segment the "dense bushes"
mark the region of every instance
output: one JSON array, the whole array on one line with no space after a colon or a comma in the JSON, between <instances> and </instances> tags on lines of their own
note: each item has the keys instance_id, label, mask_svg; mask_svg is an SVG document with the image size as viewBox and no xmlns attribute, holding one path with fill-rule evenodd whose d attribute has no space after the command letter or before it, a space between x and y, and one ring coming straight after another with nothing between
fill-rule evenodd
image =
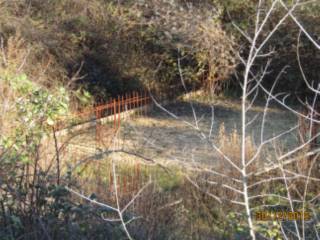
<instances>
[{"instance_id":1,"label":"dense bushes","mask_svg":"<svg viewBox=\"0 0 320 240\"><path fill-rule=\"evenodd\" d=\"M270 72L266 77L263 82L266 86L271 86L278 73L286 66L289 67L277 85L277 91L288 91L296 97L305 97L307 88L303 80L298 66L297 55L298 39L300 29L290 17L286 19L264 47L263 52L267 53L272 52L268 57L272 60L269 68ZM257 5L256 1L250 1L246 0L236 1L232 0L222 1L214 1L221 5L224 10L222 16L223 28L229 33L234 35L237 43L243 43L241 50L244 55L247 50L247 45L250 44L240 32L235 29L234 24L241 28L243 32L251 36L254 29L254 25L256 18L255 14ZM299 47L300 47L301 61L308 80L315 83L319 82L318 76L320 72L314 66L319 65L320 58L314 45L302 34ZM295 16L299 19L308 32L312 33L315 40L319 42L320 29L318 25L313 23L320 21L318 13L320 6L317 2L305 4L303 0L300 5L294 11ZM274 12L271 14L266 26L263 30L260 39L264 39L282 17L286 14L286 10L279 4L277 4ZM262 19L271 5L272 1L263 1L262 7L264 10L260 18ZM256 62L256 68L258 72L268 59L261 58L260 62ZM294 3L290 1L285 1L288 7L292 6Z\"/></svg>"},{"instance_id":2,"label":"dense bushes","mask_svg":"<svg viewBox=\"0 0 320 240\"><path fill-rule=\"evenodd\" d=\"M73 88L84 87L90 90L93 94L103 98L130 90L148 86L157 91L177 93L177 89L183 90L178 69L178 58L181 58L180 66L184 75L186 83L192 88L198 88L202 86L210 86L212 82L225 80L231 72L235 64L232 39L227 37L219 24L219 11L212 12L213 6L209 4L203 5L196 5L191 8L178 1L149 1L145 3L125 2L120 5L115 1L75 1L71 0L42 2L44 1L33 1L6 2L1 8L0 31L6 42L12 36L19 35L24 43L23 48L28 52L24 69L30 78L39 81L40 75L33 69L41 69L47 79L40 81L49 86L54 82L60 81ZM13 21L6 21L9 17Z\"/></svg>"},{"instance_id":3,"label":"dense bushes","mask_svg":"<svg viewBox=\"0 0 320 240\"><path fill-rule=\"evenodd\" d=\"M16 2L6 1L0 7L0 33L4 40L4 49L12 47L25 52L21 56L26 57L23 69L30 79L40 82L47 86L52 86L56 82L62 82L71 89L86 88L98 98L104 98L134 89L140 89L147 86L158 92L177 94L184 91L180 74L182 73L188 90L203 88L207 90L213 89L217 92L221 91L232 75L238 71L235 76L241 76L241 68L237 68L237 51L247 52L247 46L244 37L235 29L232 22L238 25L242 30L250 35L255 19L254 14L256 6L255 1L236 1L232 0L224 1L217 0L205 1L200 4L196 1L125 1L121 2L96 0L91 2L70 0L50 1L25 0ZM291 21L287 19L265 48L265 51L274 50L272 66L273 70L265 81L266 85L272 83L275 76L284 65L289 65L292 70L285 78L285 83L281 88L289 88L293 91L301 90L304 86L297 67L296 54L299 29ZM318 26L312 23L318 20L317 10L320 6L315 3L311 5L302 5L296 9L295 14L301 19L308 30L318 36L320 30ZM318 73L312 66L319 64L319 57L306 39L302 38L301 54L302 59L311 63L305 66L308 78L315 79ZM271 17L268 24L270 29L285 12L279 4L276 11ZM22 41L16 46L10 45L9 39L17 37ZM270 3L267 0L265 6L266 10ZM181 73L178 68L180 58ZM267 35L268 29L263 29Z\"/></svg>"}]
</instances>

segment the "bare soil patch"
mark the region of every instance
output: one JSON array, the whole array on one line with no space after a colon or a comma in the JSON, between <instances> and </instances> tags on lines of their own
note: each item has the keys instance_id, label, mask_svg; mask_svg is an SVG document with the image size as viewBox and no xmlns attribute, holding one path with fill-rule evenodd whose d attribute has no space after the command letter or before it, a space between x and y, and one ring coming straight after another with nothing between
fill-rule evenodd
<instances>
[{"instance_id":1,"label":"bare soil patch","mask_svg":"<svg viewBox=\"0 0 320 240\"><path fill-rule=\"evenodd\" d=\"M189 102L177 102L164 106L167 110L178 116L178 120L172 117L164 111L156 107L147 117L138 117L125 123L121 130L121 138L122 146L131 151L135 151L156 160L169 161L177 161L182 163L186 163L190 162L212 164L216 162L219 154L212 147L211 142L219 143L219 132L224 124L225 135L230 135L236 131L241 135L241 110L239 101L228 104L221 102L214 105L213 108L209 105L200 103L193 103L200 131L198 131L187 125L185 121L195 125L195 120L193 111ZM295 116L280 108L273 107L269 109L265 119L263 138L264 140L289 129L297 124L297 120ZM255 119L248 127L248 136L252 138L253 144L258 145L261 141L261 129L263 113L263 107L256 106L253 110L248 112L248 121ZM290 149L295 146L298 140L297 132L282 136L277 142L277 147ZM210 132L212 126L212 136L209 141L200 136L202 134L208 136ZM268 147L272 148L271 143ZM214 114L212 116L212 109Z\"/></svg>"}]
</instances>

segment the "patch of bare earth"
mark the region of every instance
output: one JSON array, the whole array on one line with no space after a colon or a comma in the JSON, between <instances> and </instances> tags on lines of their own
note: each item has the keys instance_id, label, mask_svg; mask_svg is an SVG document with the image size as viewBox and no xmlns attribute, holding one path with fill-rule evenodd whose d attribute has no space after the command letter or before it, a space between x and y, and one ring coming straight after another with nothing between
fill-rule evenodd
<instances>
[{"instance_id":1,"label":"patch of bare earth","mask_svg":"<svg viewBox=\"0 0 320 240\"><path fill-rule=\"evenodd\" d=\"M137 117L123 124L121 131L121 145L129 151L133 151L152 159L162 161L175 161L179 163L188 163L215 164L220 158L219 153L212 147L212 143L221 144L221 138L224 137L231 140L232 136L241 134L241 110L239 102L233 102L229 104L223 101L212 106L202 103L193 103L196 117L200 131L196 130L188 125L186 122L196 125L193 111L189 102L178 102L163 106L169 111L175 114L179 118L176 119L157 107L146 116L141 117ZM264 126L264 132L261 136L263 109L265 108L256 106L252 111L248 112L248 120L255 119L248 127L248 135L253 145L258 145L261 141L261 137L265 140L291 128L297 123L297 119L286 111L275 107L269 109ZM285 135L277 141L277 146L284 148L291 148L295 146L297 142L297 132ZM272 148L272 143L267 147ZM212 129L210 138L210 129Z\"/></svg>"}]
</instances>

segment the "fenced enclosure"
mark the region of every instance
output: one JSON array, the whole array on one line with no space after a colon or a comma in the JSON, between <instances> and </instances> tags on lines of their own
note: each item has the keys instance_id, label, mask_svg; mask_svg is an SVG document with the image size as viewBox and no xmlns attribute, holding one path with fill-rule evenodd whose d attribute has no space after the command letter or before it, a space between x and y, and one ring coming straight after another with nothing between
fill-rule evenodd
<instances>
[{"instance_id":1,"label":"fenced enclosure","mask_svg":"<svg viewBox=\"0 0 320 240\"><path fill-rule=\"evenodd\" d=\"M147 92L131 92L110 100L104 103L100 102L96 103L91 107L78 111L68 116L63 117L56 122L52 129L52 135L44 140L41 154L45 157L46 161L41 163L45 169L56 168L58 181L68 170L73 169L79 172L90 171L85 174L89 174L93 170L98 177L102 174L110 177L105 181L109 183L110 192L113 192L113 179L110 165L110 161L101 161L107 159L108 154L116 150L118 146L117 137L118 132L124 121L128 121L136 116L146 116L152 106L150 97ZM127 194L140 188L143 181L139 162L130 161L126 163L130 172L124 175L118 175L117 181L120 193ZM92 161L98 168L90 166L91 170L85 169ZM99 169L102 165L104 170L103 174Z\"/></svg>"},{"instance_id":2,"label":"fenced enclosure","mask_svg":"<svg viewBox=\"0 0 320 240\"><path fill-rule=\"evenodd\" d=\"M100 172L97 168L94 175L100 176L104 175L109 176L107 180L110 192L114 191L110 162L104 161L111 153L116 153L128 167L125 174L119 174L117 181L120 192L128 194L137 190L146 180L146 172L150 172L146 165L140 166L139 160L122 155L125 151L142 156L152 156L153 160L158 161L174 162L180 164L185 162L186 166L197 164L208 166L220 166L221 158L212 150L208 144L202 141L192 129L182 127L181 122L172 119L161 110L149 112L152 106L150 96L145 92L141 93L133 92L109 100L105 103L100 102L89 108L84 109L60 120L55 126L53 132L57 141L57 147L60 156L59 163L60 172L66 172L71 166L73 170L80 166L78 172L84 172L89 163L93 163L99 166L104 166L105 172ZM215 134L214 141L221 145L228 145L230 141L235 141L235 146L240 143L231 137L239 138L239 125L240 113L237 106L232 107L230 102L230 106L220 106L218 103L215 107L216 116L215 117L216 123L211 130ZM266 134L270 136L282 131L287 127L296 124L297 119L285 112L276 108L270 108L270 117L266 119ZM179 117L187 121L192 121L193 115L188 102L166 104L166 108L176 112ZM197 104L197 108L202 115L202 120L199 124L208 135L211 127L211 108L204 104ZM301 129L281 143L286 148L290 149L298 143L298 134L307 134L309 127L305 125L307 129L304 133ZM254 143L261 136L259 131L252 125L249 136L252 140L252 149L255 149ZM251 116L262 113L263 109L257 108L247 114ZM318 125L313 125L312 134L317 134L314 129L317 129ZM278 124L276 126L271 123L276 119ZM122 126L123 130L119 137L119 131ZM153 139L153 142L148 142L147 139Z\"/></svg>"}]
</instances>

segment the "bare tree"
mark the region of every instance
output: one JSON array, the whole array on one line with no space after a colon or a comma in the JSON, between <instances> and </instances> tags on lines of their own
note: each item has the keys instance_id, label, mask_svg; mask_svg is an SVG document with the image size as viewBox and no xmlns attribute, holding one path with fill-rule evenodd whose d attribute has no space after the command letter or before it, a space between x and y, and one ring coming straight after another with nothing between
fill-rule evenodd
<instances>
[{"instance_id":1,"label":"bare tree","mask_svg":"<svg viewBox=\"0 0 320 240\"><path fill-rule=\"evenodd\" d=\"M141 188L137 192L131 199L131 200L127 202L125 206L121 206L120 201L121 199L118 192L119 186L117 181L118 177L116 166L117 164L115 159L112 159L112 154L111 156L112 164L113 186L115 198L116 206L112 206L108 204L97 201L69 187L65 187L68 191L78 197L91 203L91 204L103 207L112 212L118 216L116 218L112 218L101 216L104 221L111 222L117 222L121 224L122 228L128 239L132 240L133 239L128 229L128 225L132 222L140 218L140 216L135 216L132 212L130 215L130 219L126 221L125 216L129 209L139 198L145 189L151 184L151 179ZM116 136L112 142L114 148L116 144ZM112 150L109 152L117 152Z\"/></svg>"},{"instance_id":2,"label":"bare tree","mask_svg":"<svg viewBox=\"0 0 320 240\"><path fill-rule=\"evenodd\" d=\"M195 171L206 171L212 175L212 179L203 178L201 181L216 185L220 188L233 192L232 198L211 192L206 189L195 179L187 175L187 179L197 188L210 196L220 204L225 200L240 206L244 209L247 223L251 238L256 239L259 233L254 215L256 209L267 209L268 205L265 200L271 197L286 204L290 213L301 212L300 220L293 216L291 225L284 222L279 222L283 239L305 239L311 236L319 239L319 234L316 226L319 222L316 211L313 207L315 202L320 196L318 188L311 190L311 185L319 184L319 176L313 174L316 164L319 160L320 149L308 147L319 137L320 132L314 131L314 126L320 124L319 118L315 118L315 113L319 114L316 108L320 86L315 86L309 82L304 73L299 60L299 68L313 98L312 103L305 103L311 114L302 113L286 101L290 94L283 92L277 92L277 85L287 70L287 65L278 73L270 90L261 83L268 74L274 51L267 51L266 47L273 35L279 30L283 23L291 18L299 29L315 47L320 50L320 46L295 15L295 9L315 1L296 1L289 6L283 0L275 0L268 6L265 1L259 0L257 6L253 35L246 34L239 26L235 26L250 44L248 53L243 56L240 52L238 56L244 68L241 85L242 90L241 105L241 132L240 151L238 156L233 156L212 139L212 126L214 122L214 104L213 106L211 127L209 132L199 126L200 119L197 115L197 109L190 102L194 122L184 121L177 115L163 106L153 97L155 104L173 118L182 120L184 124L195 130L203 141L207 142L215 153L219 154L225 165L225 168L202 168L195 165L188 166ZM267 117L272 103L276 103L285 109L287 113L309 122L309 137L303 142L298 142L290 147L280 147L281 139L290 135L296 135L300 127L299 123L286 129L272 136L267 137L266 130ZM256 124L260 124L260 138L252 154L248 154L249 145L248 139L251 135L249 127ZM248 114L256 104L259 91L265 94L266 98L263 111L258 122L258 115L252 116ZM285 10L284 14L268 33L265 29L272 14L279 9ZM183 71L180 66L180 59L177 60L182 84L187 92ZM261 59L266 59L265 64L260 71L256 69L256 62ZM274 184L282 187L286 190L282 193L273 188ZM312 210L311 218L307 220L306 215ZM301 164L306 164L302 170ZM220 181L211 180L220 178ZM262 192L263 188L268 190Z\"/></svg>"}]
</instances>

